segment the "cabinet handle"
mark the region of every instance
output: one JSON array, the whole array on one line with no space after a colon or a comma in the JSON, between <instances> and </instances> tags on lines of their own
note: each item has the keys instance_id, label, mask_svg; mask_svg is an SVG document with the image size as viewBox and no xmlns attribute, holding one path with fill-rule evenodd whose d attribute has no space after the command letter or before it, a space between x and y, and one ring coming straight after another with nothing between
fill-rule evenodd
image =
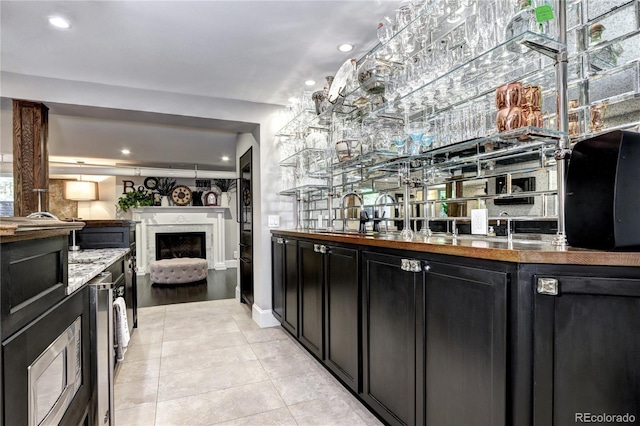
<instances>
[{"instance_id":1,"label":"cabinet handle","mask_svg":"<svg viewBox=\"0 0 640 426\"><path fill-rule=\"evenodd\" d=\"M320 253L325 254L329 252L328 247L324 245L320 245L319 250Z\"/></svg>"},{"instance_id":2,"label":"cabinet handle","mask_svg":"<svg viewBox=\"0 0 640 426\"><path fill-rule=\"evenodd\" d=\"M537 291L539 294L554 295L558 295L559 291L559 283L557 279L553 278L537 278Z\"/></svg>"},{"instance_id":3,"label":"cabinet handle","mask_svg":"<svg viewBox=\"0 0 640 426\"><path fill-rule=\"evenodd\" d=\"M402 259L401 262L401 268L403 271L412 272L422 272L421 261L418 260L406 259Z\"/></svg>"},{"instance_id":4,"label":"cabinet handle","mask_svg":"<svg viewBox=\"0 0 640 426\"><path fill-rule=\"evenodd\" d=\"M276 238L276 243L279 244L284 244L284 239L282 238Z\"/></svg>"},{"instance_id":5,"label":"cabinet handle","mask_svg":"<svg viewBox=\"0 0 640 426\"><path fill-rule=\"evenodd\" d=\"M319 251L320 253L320 245L318 244L314 244L314 252L318 253Z\"/></svg>"}]
</instances>

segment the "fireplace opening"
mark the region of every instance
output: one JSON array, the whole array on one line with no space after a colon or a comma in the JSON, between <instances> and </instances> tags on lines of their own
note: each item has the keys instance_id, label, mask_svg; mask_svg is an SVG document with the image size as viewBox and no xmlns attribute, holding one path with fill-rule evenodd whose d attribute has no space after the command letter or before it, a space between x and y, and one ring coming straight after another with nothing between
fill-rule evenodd
<instances>
[{"instance_id":1,"label":"fireplace opening","mask_svg":"<svg viewBox=\"0 0 640 426\"><path fill-rule=\"evenodd\" d=\"M202 258L206 259L206 248L205 244L206 232L181 232L179 233L156 233L156 260L176 258Z\"/></svg>"}]
</instances>

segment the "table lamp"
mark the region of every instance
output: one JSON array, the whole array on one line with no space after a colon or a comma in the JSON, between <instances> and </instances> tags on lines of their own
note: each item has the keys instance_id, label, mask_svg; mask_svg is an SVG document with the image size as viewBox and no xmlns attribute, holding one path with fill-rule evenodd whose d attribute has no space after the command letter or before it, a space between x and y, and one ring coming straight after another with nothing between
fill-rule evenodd
<instances>
[{"instance_id":1,"label":"table lamp","mask_svg":"<svg viewBox=\"0 0 640 426\"><path fill-rule=\"evenodd\" d=\"M80 176L80 180L74 181L65 181L63 193L63 198L68 200L77 201L91 201L98 200L98 186L97 182L89 181L83 181ZM75 228L72 232L72 245L68 247L70 251L77 251L81 249L76 243L76 231ZM74 222L81 218L70 218Z\"/></svg>"}]
</instances>

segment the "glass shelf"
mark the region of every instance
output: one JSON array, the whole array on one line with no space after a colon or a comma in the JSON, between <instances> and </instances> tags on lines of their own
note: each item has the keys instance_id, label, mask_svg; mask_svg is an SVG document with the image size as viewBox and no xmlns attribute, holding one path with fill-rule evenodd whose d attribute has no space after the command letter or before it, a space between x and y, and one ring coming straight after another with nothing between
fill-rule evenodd
<instances>
[{"instance_id":1,"label":"glass shelf","mask_svg":"<svg viewBox=\"0 0 640 426\"><path fill-rule=\"evenodd\" d=\"M487 78L489 74L494 73L504 66L508 70L522 67L522 62L540 60L538 52L513 53L510 49L515 44L524 44L531 48L535 47L555 54L566 49L565 45L542 35L530 32L525 32L514 38L504 42L469 61L459 65L439 76L412 90L408 93L384 104L370 113L375 116L397 110L403 111L402 105L411 104L412 99L418 95L427 93L429 90L434 91L438 88L449 87L449 81L469 81L470 88L464 87L460 88L463 93L467 89L468 95L457 101L458 104L472 100L479 96L471 89L478 86L478 78ZM515 79L513 76L501 77L507 73L506 70L500 73L500 77L492 77L493 84L487 80L480 87L489 87L491 91L498 86ZM473 79L469 78L469 70L479 70ZM521 58L514 61L515 56ZM486 90L480 96L486 95Z\"/></svg>"},{"instance_id":2,"label":"glass shelf","mask_svg":"<svg viewBox=\"0 0 640 426\"><path fill-rule=\"evenodd\" d=\"M315 192L328 189L328 185L309 184L307 185L302 185L292 188L288 189L278 192L279 195L288 196L298 196Z\"/></svg>"},{"instance_id":3,"label":"glass shelf","mask_svg":"<svg viewBox=\"0 0 640 426\"><path fill-rule=\"evenodd\" d=\"M372 170L383 169L397 171L399 166L416 161L426 161L436 157L446 158L443 162L436 164L439 168L444 164L455 164L463 159L467 162L482 159L496 158L511 153L521 151L528 151L546 145L556 144L559 139L567 134L562 132L536 127L524 127L482 138L462 142L434 149L418 155L398 157L372 166ZM499 147L490 151L481 151L480 147L487 142ZM454 154L463 152L457 158Z\"/></svg>"},{"instance_id":4,"label":"glass shelf","mask_svg":"<svg viewBox=\"0 0 640 426\"><path fill-rule=\"evenodd\" d=\"M316 148L305 148L299 151L280 161L279 165L283 167L296 167L300 158L306 160L310 157L315 156L323 156L324 150Z\"/></svg>"}]
</instances>

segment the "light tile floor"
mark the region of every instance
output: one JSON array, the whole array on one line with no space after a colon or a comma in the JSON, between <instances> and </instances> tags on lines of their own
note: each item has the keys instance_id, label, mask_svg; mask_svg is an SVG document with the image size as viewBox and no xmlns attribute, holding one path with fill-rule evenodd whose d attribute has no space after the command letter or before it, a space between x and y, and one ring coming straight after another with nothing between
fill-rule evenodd
<instances>
[{"instance_id":1,"label":"light tile floor","mask_svg":"<svg viewBox=\"0 0 640 426\"><path fill-rule=\"evenodd\" d=\"M121 426L148 425L172 425L189 426L222 424L227 425L373 425L381 424L372 414L308 353L280 327L262 329L250 319L250 310L233 299L140 308L138 312L138 329L134 332L125 358L117 374L115 388L116 425Z\"/></svg>"}]
</instances>

